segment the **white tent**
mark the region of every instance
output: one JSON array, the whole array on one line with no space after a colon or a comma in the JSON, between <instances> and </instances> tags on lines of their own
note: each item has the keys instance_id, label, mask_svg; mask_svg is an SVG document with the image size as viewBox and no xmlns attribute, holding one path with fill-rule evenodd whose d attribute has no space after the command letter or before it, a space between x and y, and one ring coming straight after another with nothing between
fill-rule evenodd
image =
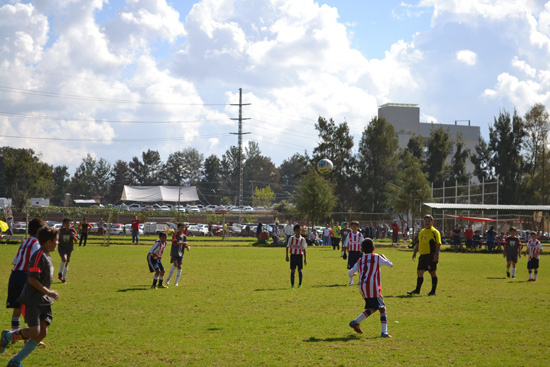
<instances>
[{"instance_id":1,"label":"white tent","mask_svg":"<svg viewBox=\"0 0 550 367\"><path fill-rule=\"evenodd\" d=\"M122 193L121 200L126 201L149 202L182 202L197 201L199 200L196 188L195 186L188 187L168 186L127 186L125 185Z\"/></svg>"}]
</instances>

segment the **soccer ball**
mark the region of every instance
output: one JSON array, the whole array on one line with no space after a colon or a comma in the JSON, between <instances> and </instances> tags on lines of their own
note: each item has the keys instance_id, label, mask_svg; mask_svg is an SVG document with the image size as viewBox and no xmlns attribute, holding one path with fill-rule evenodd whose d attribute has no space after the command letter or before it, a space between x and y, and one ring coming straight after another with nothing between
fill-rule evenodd
<instances>
[{"instance_id":1,"label":"soccer ball","mask_svg":"<svg viewBox=\"0 0 550 367\"><path fill-rule=\"evenodd\" d=\"M333 164L330 160L325 158L326 159L321 159L317 164L317 169L319 173L323 175L327 175L332 172L333 168Z\"/></svg>"}]
</instances>

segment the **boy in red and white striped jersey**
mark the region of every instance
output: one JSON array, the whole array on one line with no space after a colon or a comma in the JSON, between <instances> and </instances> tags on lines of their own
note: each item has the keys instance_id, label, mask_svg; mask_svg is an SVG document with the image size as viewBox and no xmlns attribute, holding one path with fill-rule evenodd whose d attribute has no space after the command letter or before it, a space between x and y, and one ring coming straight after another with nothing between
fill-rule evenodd
<instances>
[{"instance_id":1,"label":"boy in red and white striped jersey","mask_svg":"<svg viewBox=\"0 0 550 367\"><path fill-rule=\"evenodd\" d=\"M346 256L346 252L348 252L347 258L348 260L347 269L352 269L355 264L361 257L361 245L364 239L362 233L358 232L359 226L359 222L355 221L351 221L351 231L344 239L343 245L342 245L344 253L344 259ZM356 273L350 273L350 279L349 286L353 285L353 277Z\"/></svg>"},{"instance_id":2,"label":"boy in red and white striped jersey","mask_svg":"<svg viewBox=\"0 0 550 367\"><path fill-rule=\"evenodd\" d=\"M29 223L29 231L30 237L21 244L15 257L12 262L14 266L10 275L8 287L8 296L6 306L8 308L13 308L11 327L13 331L20 328L20 324L21 306L17 299L20 295L27 281L27 273L31 256L40 248L40 244L37 238L38 231L41 227L46 226L46 222L40 218L33 218Z\"/></svg>"},{"instance_id":3,"label":"boy in red and white striped jersey","mask_svg":"<svg viewBox=\"0 0 550 367\"><path fill-rule=\"evenodd\" d=\"M375 247L372 239L368 238L362 242L361 247L364 254L356 263L349 272L350 276L355 272L359 272L359 287L361 294L365 300L365 310L356 319L352 320L349 324L355 331L362 334L363 332L360 326L361 322L376 311L380 311L380 319L382 328L381 333L382 337L391 337L387 330L387 318L386 309L381 292L380 266L384 266L393 267L392 262L383 255L374 254Z\"/></svg>"},{"instance_id":4,"label":"boy in red and white striped jersey","mask_svg":"<svg viewBox=\"0 0 550 367\"><path fill-rule=\"evenodd\" d=\"M168 288L163 283L165 271L164 267L161 261L163 254L167 244L167 235L164 231L159 233L159 238L152 247L149 251L147 258L148 263L150 272L155 272L153 283L151 287L153 289L157 289L157 280L159 283L158 288Z\"/></svg>"},{"instance_id":5,"label":"boy in red and white striped jersey","mask_svg":"<svg viewBox=\"0 0 550 367\"><path fill-rule=\"evenodd\" d=\"M531 232L531 239L528 241L527 246L528 262L527 266L529 274L529 277L528 281L537 281L538 272L539 264L540 254L543 249L541 243L537 238L537 232ZM534 269L534 277L533 279L532 272Z\"/></svg>"},{"instance_id":6,"label":"boy in red and white striped jersey","mask_svg":"<svg viewBox=\"0 0 550 367\"><path fill-rule=\"evenodd\" d=\"M295 274L296 266L298 269L299 279L299 283L298 287L301 288L302 284L303 277L302 270L304 264L307 265L306 251L307 247L306 239L301 236L301 228L299 224L294 226L294 235L289 238L286 249L286 262L290 261L291 277L290 275L291 283L291 288L294 288L295 278ZM290 259L289 256L289 250L290 252Z\"/></svg>"}]
</instances>

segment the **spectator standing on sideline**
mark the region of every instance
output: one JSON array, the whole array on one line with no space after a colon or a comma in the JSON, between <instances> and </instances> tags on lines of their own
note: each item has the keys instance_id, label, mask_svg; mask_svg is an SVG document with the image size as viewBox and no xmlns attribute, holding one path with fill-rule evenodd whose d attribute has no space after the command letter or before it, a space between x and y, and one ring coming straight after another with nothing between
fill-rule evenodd
<instances>
[{"instance_id":1,"label":"spectator standing on sideline","mask_svg":"<svg viewBox=\"0 0 550 367\"><path fill-rule=\"evenodd\" d=\"M333 250L338 249L340 248L339 243L340 245L340 239L341 233L340 235L341 228L337 221L332 228L333 236L331 240L333 249Z\"/></svg>"},{"instance_id":2,"label":"spectator standing on sideline","mask_svg":"<svg viewBox=\"0 0 550 367\"><path fill-rule=\"evenodd\" d=\"M453 233L452 238L452 242L454 246L454 252L464 252L462 246L460 235L461 235L461 231L457 223L455 226L455 228L452 233Z\"/></svg>"},{"instance_id":3,"label":"spectator standing on sideline","mask_svg":"<svg viewBox=\"0 0 550 367\"><path fill-rule=\"evenodd\" d=\"M424 279L423 275L426 270L430 273L432 280L432 288L428 295L431 296L435 296L438 280L436 271L439 258L439 254L441 245L441 236L438 230L433 227L433 217L427 214L424 218L424 229L421 230L418 237L418 244L415 246L412 258L414 262L417 252L420 254L417 269L417 283L416 287L413 291L407 292L409 295L420 294L421 287Z\"/></svg>"},{"instance_id":4,"label":"spectator standing on sideline","mask_svg":"<svg viewBox=\"0 0 550 367\"><path fill-rule=\"evenodd\" d=\"M465 231L466 244L466 248L473 248L473 240L474 232L471 225L468 225L468 227Z\"/></svg>"},{"instance_id":5,"label":"spectator standing on sideline","mask_svg":"<svg viewBox=\"0 0 550 367\"><path fill-rule=\"evenodd\" d=\"M294 234L293 225L292 225L290 220L285 224L284 229L285 239L285 243L288 243L288 241L293 234Z\"/></svg>"},{"instance_id":6,"label":"spectator standing on sideline","mask_svg":"<svg viewBox=\"0 0 550 367\"><path fill-rule=\"evenodd\" d=\"M489 253L491 253L494 247L495 243L496 231L495 233L494 226L491 226L489 230L487 232L487 249Z\"/></svg>"},{"instance_id":7,"label":"spectator standing on sideline","mask_svg":"<svg viewBox=\"0 0 550 367\"><path fill-rule=\"evenodd\" d=\"M136 246L139 242L139 228L140 222L137 216L135 216L131 223L132 237L132 246L135 242Z\"/></svg>"},{"instance_id":8,"label":"spectator standing on sideline","mask_svg":"<svg viewBox=\"0 0 550 367\"><path fill-rule=\"evenodd\" d=\"M84 217L78 227L80 231L80 235L79 248L82 244L83 241L84 243L83 247L87 246L86 245L87 240L89 231L92 227L87 221L86 217Z\"/></svg>"},{"instance_id":9,"label":"spectator standing on sideline","mask_svg":"<svg viewBox=\"0 0 550 367\"><path fill-rule=\"evenodd\" d=\"M330 244L330 228L328 222L323 230L322 238L322 242L323 246L329 246Z\"/></svg>"},{"instance_id":10,"label":"spectator standing on sideline","mask_svg":"<svg viewBox=\"0 0 550 367\"><path fill-rule=\"evenodd\" d=\"M399 224L395 221L395 219L391 226L392 232L392 245L397 244L398 244Z\"/></svg>"},{"instance_id":11,"label":"spectator standing on sideline","mask_svg":"<svg viewBox=\"0 0 550 367\"><path fill-rule=\"evenodd\" d=\"M341 230L342 247L340 256L343 257L345 253L344 248L344 243L351 230L349 227L349 226L348 222L344 222L343 227Z\"/></svg>"},{"instance_id":12,"label":"spectator standing on sideline","mask_svg":"<svg viewBox=\"0 0 550 367\"><path fill-rule=\"evenodd\" d=\"M402 233L404 244L407 239L408 241L408 230L409 230L408 226L407 221L403 221L402 226Z\"/></svg>"}]
</instances>

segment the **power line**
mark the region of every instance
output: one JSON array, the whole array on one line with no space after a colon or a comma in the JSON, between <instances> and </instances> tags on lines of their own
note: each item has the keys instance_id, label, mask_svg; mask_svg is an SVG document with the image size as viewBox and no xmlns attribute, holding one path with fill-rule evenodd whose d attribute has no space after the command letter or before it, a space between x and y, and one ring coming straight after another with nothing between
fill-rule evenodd
<instances>
[{"instance_id":1,"label":"power line","mask_svg":"<svg viewBox=\"0 0 550 367\"><path fill-rule=\"evenodd\" d=\"M27 136L1 135L0 134L0 138L21 139L35 140L54 141L72 141L96 143L109 143L113 142L124 143L140 142L157 141L192 141L197 139L196 137L190 138L152 138L150 137L146 138L112 139L100 139L68 138L43 137ZM223 136L228 134L213 134L211 135L205 135L199 138L207 138Z\"/></svg>"}]
</instances>

